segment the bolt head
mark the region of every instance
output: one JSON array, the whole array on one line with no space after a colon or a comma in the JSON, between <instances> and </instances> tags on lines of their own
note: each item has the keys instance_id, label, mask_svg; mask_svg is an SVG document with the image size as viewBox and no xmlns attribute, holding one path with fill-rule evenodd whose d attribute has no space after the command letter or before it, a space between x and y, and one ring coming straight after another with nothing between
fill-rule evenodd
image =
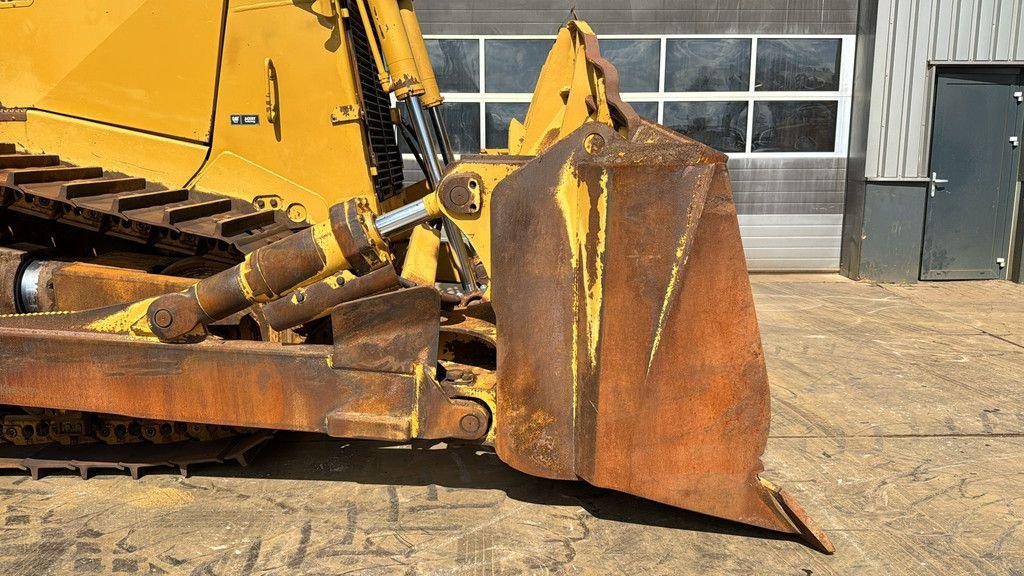
<instances>
[{"instance_id":1,"label":"bolt head","mask_svg":"<svg viewBox=\"0 0 1024 576\"><path fill-rule=\"evenodd\" d=\"M460 420L460 428L468 434L475 434L479 433L482 426L482 423L479 417L475 414L465 414Z\"/></svg>"},{"instance_id":2,"label":"bolt head","mask_svg":"<svg viewBox=\"0 0 1024 576\"><path fill-rule=\"evenodd\" d=\"M170 327L173 322L173 316L169 310L161 309L156 311L153 317L153 321L156 326L166 329L166 328Z\"/></svg>"},{"instance_id":3,"label":"bolt head","mask_svg":"<svg viewBox=\"0 0 1024 576\"><path fill-rule=\"evenodd\" d=\"M470 193L465 187L459 186L452 187L449 192L449 199L452 204L456 206L463 206L467 204L471 197Z\"/></svg>"}]
</instances>

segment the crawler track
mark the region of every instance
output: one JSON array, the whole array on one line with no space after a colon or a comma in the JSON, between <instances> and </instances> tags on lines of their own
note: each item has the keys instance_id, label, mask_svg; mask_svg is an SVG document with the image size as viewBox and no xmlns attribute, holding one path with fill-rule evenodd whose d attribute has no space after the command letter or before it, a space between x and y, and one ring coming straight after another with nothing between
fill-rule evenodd
<instances>
[{"instance_id":1,"label":"crawler track","mask_svg":"<svg viewBox=\"0 0 1024 576\"><path fill-rule=\"evenodd\" d=\"M0 242L34 242L53 246L57 256L76 257L71 247L83 252L112 242L141 254L177 255L183 258L200 256L230 264L240 260L246 253L285 237L304 226L293 223L279 210L259 210L244 201L194 190L169 189L146 180L104 170L95 166L77 166L62 161L58 155L19 153L14 144L0 143L0 224ZM36 479L48 471L75 470L85 479L96 470L127 470L135 479L147 471L175 467L184 476L196 464L235 461L244 466L272 436L274 432L226 429L210 434L212 427L126 419L80 414L76 421L86 422L85 428L69 433L63 428L69 419L29 409L25 414L8 412L2 415L3 435L0 439L0 469L24 470ZM118 426L109 422L133 422L134 431L113 433ZM143 434L142 430L157 429L171 427L171 434Z\"/></svg>"},{"instance_id":2,"label":"crawler track","mask_svg":"<svg viewBox=\"0 0 1024 576\"><path fill-rule=\"evenodd\" d=\"M235 461L243 466L247 465L263 445L273 437L273 431L259 431L251 433L204 441L188 440L167 444L146 443L109 445L100 443L71 445L50 444L22 446L0 443L0 469L14 469L28 471L34 479L38 479L48 471L69 470L78 471L82 478L87 479L95 470L111 470L128 471L135 480L147 471L171 468L177 468L181 475L188 476L192 466L207 463L219 463Z\"/></svg>"},{"instance_id":3,"label":"crawler track","mask_svg":"<svg viewBox=\"0 0 1024 576\"><path fill-rule=\"evenodd\" d=\"M109 172L100 167L72 165L62 161L58 155L17 153L14 144L0 143L0 207L50 222L57 222L164 251L189 255L221 252L227 260L231 253L244 254L280 239L303 227L290 221L282 212L275 210L259 210L244 201L194 190L171 189L137 178Z\"/></svg>"}]
</instances>

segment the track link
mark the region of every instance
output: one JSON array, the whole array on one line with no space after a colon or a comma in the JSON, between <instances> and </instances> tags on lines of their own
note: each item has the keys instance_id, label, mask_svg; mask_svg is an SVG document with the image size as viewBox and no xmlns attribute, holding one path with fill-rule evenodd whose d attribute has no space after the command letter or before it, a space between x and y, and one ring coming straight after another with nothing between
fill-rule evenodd
<instances>
[{"instance_id":1,"label":"track link","mask_svg":"<svg viewBox=\"0 0 1024 576\"><path fill-rule=\"evenodd\" d=\"M0 207L52 221L57 221L114 237L174 252L193 255L216 250L236 251L245 254L289 235L305 225L293 223L280 210L258 210L251 204L241 200L195 190L169 189L145 180L105 171L100 167L72 165L62 161L58 155L17 153L14 144L0 142Z\"/></svg>"},{"instance_id":2,"label":"track link","mask_svg":"<svg viewBox=\"0 0 1024 576\"><path fill-rule=\"evenodd\" d=\"M50 444L19 446L11 444L0 445L0 469L14 469L28 471L33 479L39 479L46 471L67 470L77 471L84 480L97 470L111 470L128 471L135 480L145 472L157 469L177 468L180 474L187 477L192 466L207 463L221 463L234 461L246 467L262 446L273 437L273 431L258 431L250 433L207 441L189 440L165 444L140 443L111 445L100 443L70 445Z\"/></svg>"}]
</instances>

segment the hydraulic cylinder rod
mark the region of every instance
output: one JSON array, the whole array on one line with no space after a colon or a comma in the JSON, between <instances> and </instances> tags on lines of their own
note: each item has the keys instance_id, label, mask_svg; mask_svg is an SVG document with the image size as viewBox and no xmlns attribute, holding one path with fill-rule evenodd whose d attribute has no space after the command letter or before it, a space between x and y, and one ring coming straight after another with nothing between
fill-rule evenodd
<instances>
[{"instance_id":1,"label":"hydraulic cylinder rod","mask_svg":"<svg viewBox=\"0 0 1024 576\"><path fill-rule=\"evenodd\" d=\"M443 115L440 106L428 109L430 114L433 127L439 141L442 155L446 166L455 160L452 146Z\"/></svg>"},{"instance_id":2,"label":"hydraulic cylinder rod","mask_svg":"<svg viewBox=\"0 0 1024 576\"><path fill-rule=\"evenodd\" d=\"M420 142L423 159L427 169L427 179L431 189L436 190L442 178L442 170L423 108L418 97L414 96L407 100L407 107L414 124L414 129ZM443 224L459 272L463 290L468 293L477 290L479 286L474 273L466 245L462 238L462 233L449 218L443 218Z\"/></svg>"},{"instance_id":3,"label":"hydraulic cylinder rod","mask_svg":"<svg viewBox=\"0 0 1024 576\"><path fill-rule=\"evenodd\" d=\"M404 102L415 133L431 190L435 189L442 179L444 167L453 160L450 142L444 130L438 106L443 102L415 12L412 0L367 0L390 78L388 89L394 92L396 99ZM460 277L463 290L468 293L479 289L466 244L460 230L447 218L442 219L443 224ZM426 118L429 108L431 119Z\"/></svg>"}]
</instances>

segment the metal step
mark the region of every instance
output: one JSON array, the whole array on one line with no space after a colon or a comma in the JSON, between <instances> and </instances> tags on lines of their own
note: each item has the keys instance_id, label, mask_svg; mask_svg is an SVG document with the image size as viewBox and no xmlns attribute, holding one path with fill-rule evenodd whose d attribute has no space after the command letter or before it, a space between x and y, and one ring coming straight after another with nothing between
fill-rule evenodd
<instances>
[{"instance_id":1,"label":"metal step","mask_svg":"<svg viewBox=\"0 0 1024 576\"><path fill-rule=\"evenodd\" d=\"M16 146L12 143L0 143L0 154L12 154L16 153Z\"/></svg>"}]
</instances>

